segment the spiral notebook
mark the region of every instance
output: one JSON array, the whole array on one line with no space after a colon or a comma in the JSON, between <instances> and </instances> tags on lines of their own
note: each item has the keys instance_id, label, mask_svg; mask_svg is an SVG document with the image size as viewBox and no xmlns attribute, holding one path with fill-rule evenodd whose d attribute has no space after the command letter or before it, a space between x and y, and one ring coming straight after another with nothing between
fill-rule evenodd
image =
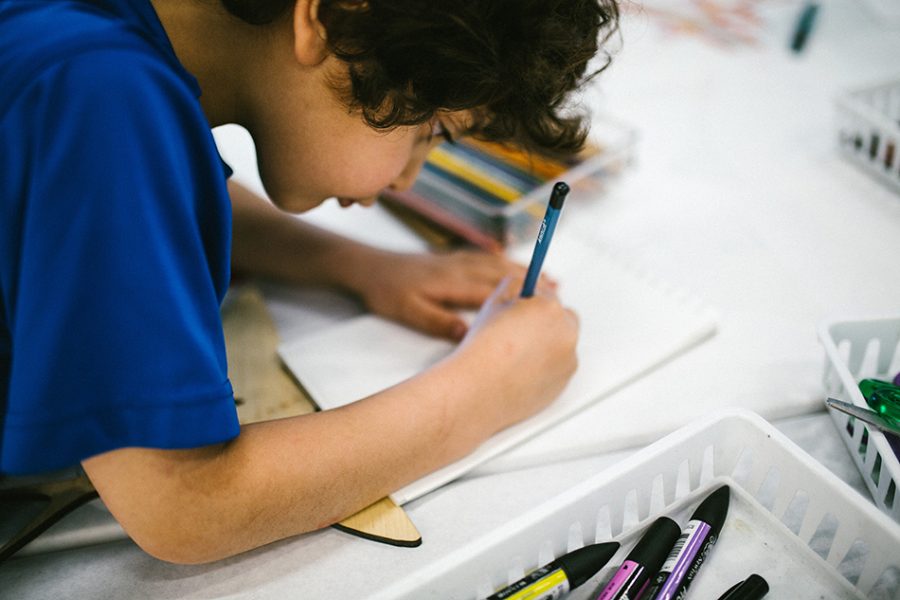
<instances>
[{"instance_id":1,"label":"spiral notebook","mask_svg":"<svg viewBox=\"0 0 900 600\"><path fill-rule=\"evenodd\" d=\"M471 454L395 492L390 497L401 506L457 478L473 468L566 419L657 366L705 340L716 331L715 313L684 295L673 293L623 265L589 240L581 240L567 232L558 232L543 268L561 283L559 293L563 303L575 309L580 319L579 368L559 398L541 412L493 436ZM321 410L336 408L378 392L415 375L454 350L452 343L432 338L376 316L364 315L318 333L282 344L279 349L281 359ZM530 256L513 256L525 263Z\"/></svg>"}]
</instances>

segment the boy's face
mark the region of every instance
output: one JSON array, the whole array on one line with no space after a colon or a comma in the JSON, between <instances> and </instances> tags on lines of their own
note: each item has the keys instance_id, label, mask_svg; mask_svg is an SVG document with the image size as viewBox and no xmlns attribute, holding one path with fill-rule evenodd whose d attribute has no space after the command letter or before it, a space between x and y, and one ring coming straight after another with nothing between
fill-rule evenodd
<instances>
[{"instance_id":1,"label":"boy's face","mask_svg":"<svg viewBox=\"0 0 900 600\"><path fill-rule=\"evenodd\" d=\"M411 187L429 151L445 139L444 131L454 138L466 128L466 113L448 113L420 126L378 131L367 125L359 113L348 109L330 84L330 77L340 76L342 66L336 59L328 58L314 77L302 77L302 83L286 81L278 89L291 91L266 100L264 116L256 119L250 128L256 145L261 178L272 201L282 209L292 212L304 212L335 196L343 207L355 203L371 205L381 190L387 187L403 190Z\"/></svg>"}]
</instances>

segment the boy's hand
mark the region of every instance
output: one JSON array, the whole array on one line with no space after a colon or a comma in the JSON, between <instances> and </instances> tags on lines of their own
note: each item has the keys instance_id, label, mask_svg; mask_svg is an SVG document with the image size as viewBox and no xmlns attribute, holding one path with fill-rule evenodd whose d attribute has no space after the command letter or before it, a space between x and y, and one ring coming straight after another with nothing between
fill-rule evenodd
<instances>
[{"instance_id":1,"label":"boy's hand","mask_svg":"<svg viewBox=\"0 0 900 600\"><path fill-rule=\"evenodd\" d=\"M443 254L402 254L381 250L323 229L283 212L236 182L229 181L233 212L233 228L232 259L234 272L266 277L297 285L323 285L341 288L357 295L372 312L432 335L457 341L463 338L468 328L457 310L478 309L503 278L510 275L522 281L526 269L500 255L476 251L460 251ZM541 277L537 289L556 287L549 278Z\"/></svg>"},{"instance_id":2,"label":"boy's hand","mask_svg":"<svg viewBox=\"0 0 900 600\"><path fill-rule=\"evenodd\" d=\"M481 390L478 408L481 424L491 428L486 433L490 435L537 412L558 396L576 370L577 364L576 350L579 327L577 315L562 304L551 289L539 287L533 298L519 298L522 280L507 279L500 284L482 308L471 326L469 333L456 352L457 359L468 365L466 377Z\"/></svg>"},{"instance_id":3,"label":"boy's hand","mask_svg":"<svg viewBox=\"0 0 900 600\"><path fill-rule=\"evenodd\" d=\"M520 282L524 279L526 268L501 256L477 251L460 251L444 254L398 254L375 251L360 259L350 287L372 312L407 325L429 334L458 341L466 335L468 327L458 311L462 309L477 309L489 297L501 280L508 276ZM551 290L556 284L543 276L539 286Z\"/></svg>"}]
</instances>

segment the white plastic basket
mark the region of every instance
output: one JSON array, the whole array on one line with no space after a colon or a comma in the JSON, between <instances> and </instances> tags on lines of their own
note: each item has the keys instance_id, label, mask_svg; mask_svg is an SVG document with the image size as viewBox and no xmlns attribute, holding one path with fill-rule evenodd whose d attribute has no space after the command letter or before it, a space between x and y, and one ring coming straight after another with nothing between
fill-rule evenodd
<instances>
[{"instance_id":1,"label":"white plastic basket","mask_svg":"<svg viewBox=\"0 0 900 600\"><path fill-rule=\"evenodd\" d=\"M895 0L863 0L861 4L868 10L881 26L896 26L900 25L900 4Z\"/></svg>"},{"instance_id":2,"label":"white plastic basket","mask_svg":"<svg viewBox=\"0 0 900 600\"><path fill-rule=\"evenodd\" d=\"M870 377L890 380L900 369L900 317L888 318L827 321L820 326L819 335L826 352L824 383L829 395L862 407L868 407L858 387L858 380ZM839 411L831 410L831 414L846 445L877 505L900 523L900 463L883 433Z\"/></svg>"},{"instance_id":3,"label":"white plastic basket","mask_svg":"<svg viewBox=\"0 0 900 600\"><path fill-rule=\"evenodd\" d=\"M838 112L839 143L843 155L849 160L877 178L895 191L900 192L900 81L894 81L842 94L837 100Z\"/></svg>"},{"instance_id":4,"label":"white plastic basket","mask_svg":"<svg viewBox=\"0 0 900 600\"><path fill-rule=\"evenodd\" d=\"M596 587L607 581L647 524L664 513L683 525L701 498L724 482L732 487L730 512L715 549L691 587L691 597L712 599L754 571L769 580L772 598L810 599L865 598L896 598L900 584L900 527L756 414L731 409L687 426L484 536L411 574L372 597L380 599L470 599L484 597L534 568L582 545L614 539L623 542L618 554L597 576L569 596L573 600L593 598Z\"/></svg>"}]
</instances>

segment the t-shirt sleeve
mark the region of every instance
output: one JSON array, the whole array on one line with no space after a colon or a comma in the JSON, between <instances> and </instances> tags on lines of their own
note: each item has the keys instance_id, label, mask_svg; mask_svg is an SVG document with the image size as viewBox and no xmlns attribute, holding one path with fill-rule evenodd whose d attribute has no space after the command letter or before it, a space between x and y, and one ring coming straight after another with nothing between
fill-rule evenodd
<instances>
[{"instance_id":1,"label":"t-shirt sleeve","mask_svg":"<svg viewBox=\"0 0 900 600\"><path fill-rule=\"evenodd\" d=\"M20 101L30 103L33 136L27 146L30 188L22 222L18 275L9 310L13 353L2 454L2 470L13 474L69 467L92 455L123 447L187 448L227 441L238 434L239 428L227 370L219 305L228 283L231 217L223 169L199 104L183 81L160 61L134 50L87 52L41 74Z\"/></svg>"}]
</instances>

